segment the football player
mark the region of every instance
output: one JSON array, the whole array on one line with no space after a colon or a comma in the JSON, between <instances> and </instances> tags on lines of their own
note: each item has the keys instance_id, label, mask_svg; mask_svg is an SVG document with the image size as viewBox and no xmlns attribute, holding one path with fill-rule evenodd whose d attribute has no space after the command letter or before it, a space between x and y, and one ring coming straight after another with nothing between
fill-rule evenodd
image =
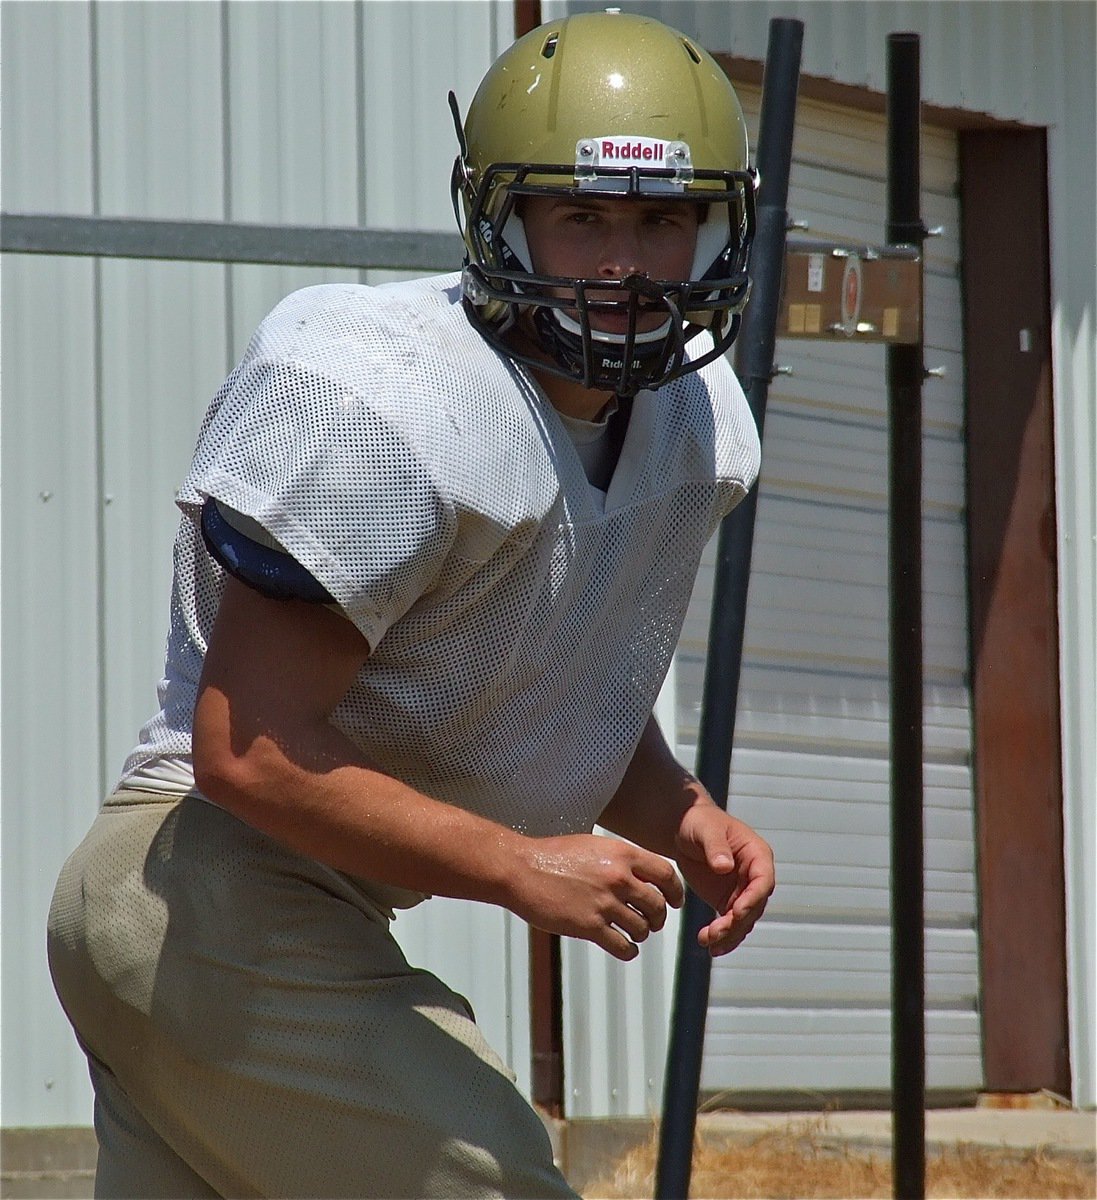
<instances>
[{"instance_id":1,"label":"football player","mask_svg":"<svg viewBox=\"0 0 1097 1200\"><path fill-rule=\"evenodd\" d=\"M703 546L758 473L758 434L726 357L747 295L754 191L742 114L727 76L693 41L653 20L611 12L551 21L520 40L489 70L458 129L453 196L468 255L461 274L381 287L319 286L291 294L264 321L209 408L180 494L170 637L159 705L87 837L65 866L50 915L50 961L57 989L89 1058L96 1094L99 1196L571 1196L541 1123L477 1028L466 1002L433 975L409 967L389 929L395 911L437 894L500 905L542 930L589 940L625 961L684 898L680 874L714 910L699 939L714 956L737 947L761 915L774 883L772 853L758 834L718 807L669 750L651 714L681 630Z\"/></svg>"}]
</instances>

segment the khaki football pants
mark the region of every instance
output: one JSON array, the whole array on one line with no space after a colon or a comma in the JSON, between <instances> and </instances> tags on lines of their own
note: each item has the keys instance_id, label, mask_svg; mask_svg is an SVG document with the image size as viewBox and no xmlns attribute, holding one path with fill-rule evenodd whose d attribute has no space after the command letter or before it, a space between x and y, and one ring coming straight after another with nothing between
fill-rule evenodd
<instances>
[{"instance_id":1,"label":"khaki football pants","mask_svg":"<svg viewBox=\"0 0 1097 1200\"><path fill-rule=\"evenodd\" d=\"M466 1002L432 975L410 967L391 936L383 912L344 877L294 853L198 797L177 799L130 791L111 797L60 875L49 918L49 958L55 986L91 1064L100 1152L95 1195L107 1197L575 1197L553 1163L547 1132L477 1028Z\"/></svg>"}]
</instances>

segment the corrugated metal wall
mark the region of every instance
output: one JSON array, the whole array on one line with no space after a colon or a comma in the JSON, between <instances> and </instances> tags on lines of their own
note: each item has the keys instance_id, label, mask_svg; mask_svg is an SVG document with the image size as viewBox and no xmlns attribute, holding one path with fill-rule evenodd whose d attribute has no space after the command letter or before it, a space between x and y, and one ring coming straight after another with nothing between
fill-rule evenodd
<instances>
[{"instance_id":1,"label":"corrugated metal wall","mask_svg":"<svg viewBox=\"0 0 1097 1200\"><path fill-rule=\"evenodd\" d=\"M64 856L81 838L155 701L154 686L162 668L176 486L185 470L203 408L263 314L288 291L341 273L279 267L5 255L3 267L3 648L4 1024L3 1120L6 1125L88 1124L91 1104L83 1064L48 984L43 943L48 898ZM456 147L445 96L451 86L466 105L487 65L512 38L511 3L85 3L3 4L3 208L8 211L453 230L447 180ZM518 1072L528 1071L524 939L509 915L480 908L473 928L457 913L411 914L402 921L413 956L429 943L429 962L469 994L502 1051L513 1045ZM465 931L458 937L428 936L440 920ZM465 947L479 939L497 952L477 961Z\"/></svg>"},{"instance_id":2,"label":"corrugated metal wall","mask_svg":"<svg viewBox=\"0 0 1097 1200\"><path fill-rule=\"evenodd\" d=\"M3 265L3 574L4 1124L80 1124L90 1119L81 1063L45 978L42 931L50 889L63 855L81 836L151 703L162 654L172 491L184 467L202 408L260 315L286 291L332 273L287 268L122 262L7 255ZM507 0L471 2L128 4L6 2L2 5L3 203L4 210L451 228L446 183L453 148L444 91L452 85L465 105L489 60L510 38ZM1073 980L1071 1021L1077 1101L1093 1104L1094 785L1094 445L1093 5L1079 4L677 3L634 5L689 31L712 49L760 60L771 16L795 16L805 22L804 71L883 90L886 33L910 28L923 34L923 91L927 101L1049 126L1057 423L1063 706ZM592 970L585 986L600 1008L588 1045L595 1057L616 1046L618 1096L631 1097L620 1111L647 1112L653 1089L637 1045L637 1012L647 1043L663 1037L672 934L624 991ZM520 1002L522 939L506 927L485 936ZM471 929L455 952L456 987L477 987ZM525 1031L512 1021L500 1045L524 1046Z\"/></svg>"}]
</instances>

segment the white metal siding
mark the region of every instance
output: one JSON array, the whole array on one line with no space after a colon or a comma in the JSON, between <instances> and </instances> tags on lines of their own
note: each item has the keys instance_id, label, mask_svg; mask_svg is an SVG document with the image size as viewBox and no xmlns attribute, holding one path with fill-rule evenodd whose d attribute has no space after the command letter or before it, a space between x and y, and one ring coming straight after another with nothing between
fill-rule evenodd
<instances>
[{"instance_id":1,"label":"white metal siding","mask_svg":"<svg viewBox=\"0 0 1097 1200\"><path fill-rule=\"evenodd\" d=\"M1049 193L1051 240L1053 386L1055 418L1057 558L1059 591L1060 716L1062 724L1070 1050L1074 1104L1091 1107L1097 1106L1097 737L1097 497L1097 294L1093 266L1097 259L1097 220L1092 182L1097 176L1097 4L1081 3L1062 6L1056 22L1039 21L1039 45L1055 64L1054 70L1031 72L1030 82L1040 81L1044 94L1032 102L1030 119L1048 123Z\"/></svg>"},{"instance_id":2,"label":"white metal siding","mask_svg":"<svg viewBox=\"0 0 1097 1200\"><path fill-rule=\"evenodd\" d=\"M44 927L50 894L61 862L83 834L152 707L163 660L171 547L177 516L173 501L206 404L264 313L291 289L356 273L281 267L7 255L3 264L4 826L3 1118L5 1125L91 1124L90 1092L82 1059L52 993L44 958ZM228 4L101 4L3 3L3 206L6 211L451 230L448 174L456 146L445 94L452 86L466 107L484 70L512 35L510 3ZM491 1041L513 1061L523 1087L529 1077L525 928L508 913L440 901L399 921L412 960L432 968L469 996Z\"/></svg>"},{"instance_id":3,"label":"white metal siding","mask_svg":"<svg viewBox=\"0 0 1097 1200\"><path fill-rule=\"evenodd\" d=\"M4 1123L27 1125L90 1121L89 1090L70 1032L51 991L45 968L44 928L52 887L66 850L80 839L99 803L102 708L99 649L96 479L98 437L92 388L95 371L93 266L89 261L6 256L2 271L3 339L3 739L3 1101Z\"/></svg>"},{"instance_id":4,"label":"white metal siding","mask_svg":"<svg viewBox=\"0 0 1097 1200\"><path fill-rule=\"evenodd\" d=\"M3 455L2 539L3 543L3 1040L2 1107L5 1124L60 1124L77 1117L88 1123L90 1088L46 976L43 927L54 880L66 849L80 838L99 802L102 718L98 637L97 458L95 271L91 261L7 255L2 269ZM87 10L28 4L3 8L3 205L63 213L91 211L92 157L87 105L90 55Z\"/></svg>"},{"instance_id":5,"label":"white metal siding","mask_svg":"<svg viewBox=\"0 0 1097 1200\"><path fill-rule=\"evenodd\" d=\"M679 914L672 909L665 929L645 942L637 959L623 964L592 944L565 938L562 944L564 1019L564 1109L566 1117L652 1117L660 1111L679 926Z\"/></svg>"}]
</instances>

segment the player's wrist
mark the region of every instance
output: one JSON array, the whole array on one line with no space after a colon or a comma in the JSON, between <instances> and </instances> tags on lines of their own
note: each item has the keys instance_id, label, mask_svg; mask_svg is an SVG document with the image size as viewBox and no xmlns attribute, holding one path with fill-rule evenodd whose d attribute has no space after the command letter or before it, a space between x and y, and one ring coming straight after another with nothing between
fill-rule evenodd
<instances>
[{"instance_id":1,"label":"player's wrist","mask_svg":"<svg viewBox=\"0 0 1097 1200\"><path fill-rule=\"evenodd\" d=\"M501 826L497 834L493 831L492 836L481 843L477 872L480 895L476 898L517 912L529 871L531 838Z\"/></svg>"}]
</instances>

